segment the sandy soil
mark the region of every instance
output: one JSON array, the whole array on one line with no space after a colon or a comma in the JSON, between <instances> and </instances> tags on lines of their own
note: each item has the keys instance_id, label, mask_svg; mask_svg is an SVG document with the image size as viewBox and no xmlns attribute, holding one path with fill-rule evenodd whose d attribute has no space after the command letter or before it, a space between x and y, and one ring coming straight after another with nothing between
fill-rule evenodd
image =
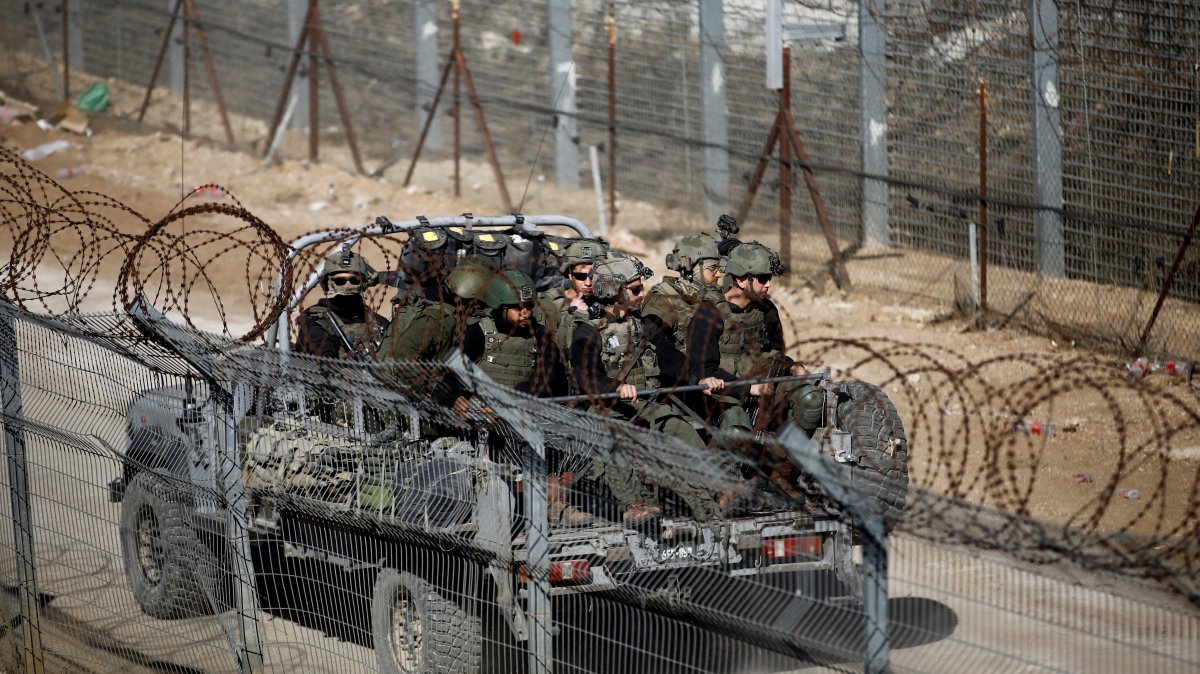
<instances>
[{"instance_id":1,"label":"sandy soil","mask_svg":"<svg viewBox=\"0 0 1200 674\"><path fill-rule=\"evenodd\" d=\"M1180 379L1157 374L1135 382L1125 372L1124 359L1075 349L1069 335L1051 339L994 327L922 302L919 290L952 283L959 263L907 250L865 252L849 261L850 277L892 274L896 283L887 293L843 293L833 288L819 256L825 245L818 236L796 235L792 249L819 252L811 261L801 260L773 293L786 315L794 355L814 367L829 366L838 375L880 383L897 404L908 428L913 485L1054 522L1105 532L1121 530L1171 538L1195 536L1200 525L1200 497L1196 492L1200 447L1197 390ZM236 200L270 229L248 230L241 220L209 213L171 224L169 231L191 247L187 256L148 244L129 266L159 303L183 311L201 327L242 335L263 311L264 286L279 255L268 246L273 235L286 242L306 232L367 223L382 213L396 220L426 215L503 213L491 170L481 156L464 160L463 196L453 197L451 163L422 159L410 187L402 186L407 157L376 178L357 175L334 132L323 140L320 163L305 162L307 136L287 133L275 163L261 162L262 123L235 120L242 144L235 148L177 135L178 103L157 95L144 125L127 115L140 101L136 91L115 88L116 113L93 115L90 137L25 124L0 126L0 142L18 152L61 137L71 147L33 164L42 177L15 163L3 170L34 204L7 204L8 226L0 235L15 251L12 270L22 266L20 230L46 211L61 217L49 240L56 257L42 256L15 292L22 300L61 287L66 294L26 305L33 310L61 311L69 300L84 310L105 310L121 304L120 275L130 249L124 238L96 234L106 228L137 236L179 207ZM675 236L711 226L691 216L623 198L619 223L609 238L658 268ZM544 178L510 166L509 186L525 212L560 213L595 222L595 199L588 190L559 190ZM1022 418L1054 423L1057 433L1046 438L1010 433L1010 424ZM191 117L201 132L217 118L195 102ZM194 186L217 182L225 192L180 197ZM778 241L767 228L750 223L743 237ZM377 266L386 266L389 250L366 253ZM1173 308L1162 319L1170 326Z\"/></svg>"}]
</instances>

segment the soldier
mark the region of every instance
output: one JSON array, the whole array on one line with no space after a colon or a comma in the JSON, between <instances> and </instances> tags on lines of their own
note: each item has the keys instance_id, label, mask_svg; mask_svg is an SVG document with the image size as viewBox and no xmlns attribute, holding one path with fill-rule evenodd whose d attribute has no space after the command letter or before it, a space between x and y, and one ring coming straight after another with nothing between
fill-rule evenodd
<instances>
[{"instance_id":1,"label":"soldier","mask_svg":"<svg viewBox=\"0 0 1200 674\"><path fill-rule=\"evenodd\" d=\"M567 394L566 376L559 350L548 333L533 317L536 297L533 281L525 272L514 270L494 278L483 295L488 311L475 323L466 328L463 344L463 356L474 362L495 382L538 397ZM559 473L556 466L552 466L547 477L550 521L563 526L578 527L594 524L596 518L568 503L565 493L575 477L575 472ZM454 407L460 416L466 417L469 409L468 393L462 393L455 398ZM551 459L557 463L558 452L551 451Z\"/></svg>"},{"instance_id":2,"label":"soldier","mask_svg":"<svg viewBox=\"0 0 1200 674\"><path fill-rule=\"evenodd\" d=\"M715 305L707 302L700 304L689 328L687 361L690 375L698 380L718 379L723 382L758 377L808 374L807 369L784 354L784 336L777 308L768 296L778 267L772 251L757 242L739 243L730 251L726 262L723 299ZM785 411L809 434L820 424L823 401L822 391L812 383L796 380L777 387L770 383L756 384L741 392L738 404L715 405L708 401L706 416L723 430L773 430L781 423L776 417ZM791 483L794 467L787 461L774 466L771 477L773 482L794 496L798 495ZM761 419L755 422L746 410L757 404Z\"/></svg>"},{"instance_id":3,"label":"soldier","mask_svg":"<svg viewBox=\"0 0 1200 674\"><path fill-rule=\"evenodd\" d=\"M453 348L459 345L467 325L476 319L485 290L498 272L485 262L468 257L455 267L446 278L445 291L439 286L439 293L446 301L429 300L414 290L398 292L393 301L395 305L391 327L379 350L379 359L406 360L443 360Z\"/></svg>"},{"instance_id":4,"label":"soldier","mask_svg":"<svg viewBox=\"0 0 1200 674\"><path fill-rule=\"evenodd\" d=\"M716 241L709 235L700 233L683 236L666 258L667 268L679 273L679 277L666 277L652 288L642 311L647 332L652 336L667 385L701 383L709 386L708 393L722 389L724 381L713 376L694 381L690 376L686 360L688 330L700 302L706 302L713 307L724 299L717 285L721 280L720 257Z\"/></svg>"},{"instance_id":5,"label":"soldier","mask_svg":"<svg viewBox=\"0 0 1200 674\"><path fill-rule=\"evenodd\" d=\"M597 262L592 269L593 291L588 302L588 313L574 313L568 355L577 391L584 394L618 393L618 402L604 408L610 416L652 427L697 448L704 448L704 442L678 411L666 405L640 400L637 393L639 388L660 386L659 367L654 349L645 336L639 310L644 301L643 267L633 258L624 257ZM648 486L634 472L613 461L598 466L623 511L622 522L635 526L648 523L661 515L661 509ZM684 497L697 519L703 520L716 514L716 502L701 489L678 483L664 485Z\"/></svg>"},{"instance_id":6,"label":"soldier","mask_svg":"<svg viewBox=\"0 0 1200 674\"><path fill-rule=\"evenodd\" d=\"M557 344L565 347L569 338L566 332L571 326L571 313L587 311L586 298L592 294L593 284L591 273L593 265L607 258L608 247L601 241L589 239L581 239L572 243L564 250L561 268L565 281L564 285L548 289L542 293L537 309L540 314L539 321L550 330Z\"/></svg>"},{"instance_id":7,"label":"soldier","mask_svg":"<svg viewBox=\"0 0 1200 674\"><path fill-rule=\"evenodd\" d=\"M330 358L374 358L388 329L389 321L366 306L363 294L365 289L376 283L378 276L371 266L360 256L352 252L348 244L324 260L319 281L326 296L303 311L294 351Z\"/></svg>"}]
</instances>

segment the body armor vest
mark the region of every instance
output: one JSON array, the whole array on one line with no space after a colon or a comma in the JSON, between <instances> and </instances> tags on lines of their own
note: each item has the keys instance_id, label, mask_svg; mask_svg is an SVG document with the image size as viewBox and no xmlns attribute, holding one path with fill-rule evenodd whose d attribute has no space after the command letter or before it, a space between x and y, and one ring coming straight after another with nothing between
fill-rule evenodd
<instances>
[{"instance_id":1,"label":"body armor vest","mask_svg":"<svg viewBox=\"0 0 1200 674\"><path fill-rule=\"evenodd\" d=\"M508 335L499 332L495 320L490 316L484 316L478 323L485 336L484 353L477 365L497 383L511 387L527 389L531 383L538 356L536 336L529 337Z\"/></svg>"},{"instance_id":2,"label":"body armor vest","mask_svg":"<svg viewBox=\"0 0 1200 674\"><path fill-rule=\"evenodd\" d=\"M651 294L647 301L648 307L641 312L660 316L664 324L672 329L676 347L682 353L686 353L688 331L695 314L697 303L707 301L717 305L725 300L723 295L713 287L701 285L681 277L668 277L651 289Z\"/></svg>"},{"instance_id":3,"label":"body armor vest","mask_svg":"<svg viewBox=\"0 0 1200 674\"><path fill-rule=\"evenodd\" d=\"M731 304L726 301L717 305L724 319L724 330L719 343L720 367L740 378L753 374L760 374L755 372L763 362L763 347L766 342L765 314L762 309L752 304L742 311L736 311Z\"/></svg>"},{"instance_id":4,"label":"body armor vest","mask_svg":"<svg viewBox=\"0 0 1200 674\"><path fill-rule=\"evenodd\" d=\"M618 322L603 320L590 321L599 333L602 344L601 358L607 375L625 384L632 384L639 388L655 388L659 386L659 369L656 356L648 341L644 337L641 318L637 315L631 315L626 319Z\"/></svg>"},{"instance_id":5,"label":"body armor vest","mask_svg":"<svg viewBox=\"0 0 1200 674\"><path fill-rule=\"evenodd\" d=\"M386 334L385 327L368 308L365 312L363 321L348 323L337 317L336 313L326 306L314 305L304 310L307 315L321 318L329 324L330 335L338 341L338 358L349 358L361 353L374 359ZM350 348L338 335L338 328L350 341Z\"/></svg>"}]
</instances>

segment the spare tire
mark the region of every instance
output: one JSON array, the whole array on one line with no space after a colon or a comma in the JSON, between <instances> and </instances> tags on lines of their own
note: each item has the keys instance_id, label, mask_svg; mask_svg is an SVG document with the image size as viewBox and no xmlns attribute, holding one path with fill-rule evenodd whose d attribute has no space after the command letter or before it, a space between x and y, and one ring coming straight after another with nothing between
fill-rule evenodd
<instances>
[{"instance_id":1,"label":"spare tire","mask_svg":"<svg viewBox=\"0 0 1200 674\"><path fill-rule=\"evenodd\" d=\"M893 403L879 387L866 383L853 381L840 383L834 387L839 399L837 410L837 428L850 434L852 451L857 458L851 466L850 475L851 482L863 495L874 498L880 507L887 531L890 531L905 507L909 480L907 462L907 440L901 419Z\"/></svg>"}]
</instances>

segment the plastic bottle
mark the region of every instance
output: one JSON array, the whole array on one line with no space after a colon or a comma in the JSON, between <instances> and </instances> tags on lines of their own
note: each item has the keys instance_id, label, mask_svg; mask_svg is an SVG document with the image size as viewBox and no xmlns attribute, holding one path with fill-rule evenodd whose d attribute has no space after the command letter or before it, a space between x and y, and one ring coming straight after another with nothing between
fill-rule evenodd
<instances>
[{"instance_id":1,"label":"plastic bottle","mask_svg":"<svg viewBox=\"0 0 1200 674\"><path fill-rule=\"evenodd\" d=\"M1128 363L1126 367L1133 379L1140 379L1149 371L1151 363L1149 359L1143 356L1136 359Z\"/></svg>"},{"instance_id":2,"label":"plastic bottle","mask_svg":"<svg viewBox=\"0 0 1200 674\"><path fill-rule=\"evenodd\" d=\"M22 153L21 157L27 161L37 161L69 147L69 142L66 140L61 140L52 141L29 149Z\"/></svg>"},{"instance_id":3,"label":"plastic bottle","mask_svg":"<svg viewBox=\"0 0 1200 674\"><path fill-rule=\"evenodd\" d=\"M1010 432L1041 437L1051 437L1055 435L1056 429L1055 424L1051 422L1032 420L1017 420L1010 427Z\"/></svg>"},{"instance_id":4,"label":"plastic bottle","mask_svg":"<svg viewBox=\"0 0 1200 674\"><path fill-rule=\"evenodd\" d=\"M1169 361L1163 362L1156 359L1150 363L1149 371L1157 373L1164 373L1170 376L1177 376L1186 378L1190 378L1193 368L1192 364L1182 361Z\"/></svg>"}]
</instances>

